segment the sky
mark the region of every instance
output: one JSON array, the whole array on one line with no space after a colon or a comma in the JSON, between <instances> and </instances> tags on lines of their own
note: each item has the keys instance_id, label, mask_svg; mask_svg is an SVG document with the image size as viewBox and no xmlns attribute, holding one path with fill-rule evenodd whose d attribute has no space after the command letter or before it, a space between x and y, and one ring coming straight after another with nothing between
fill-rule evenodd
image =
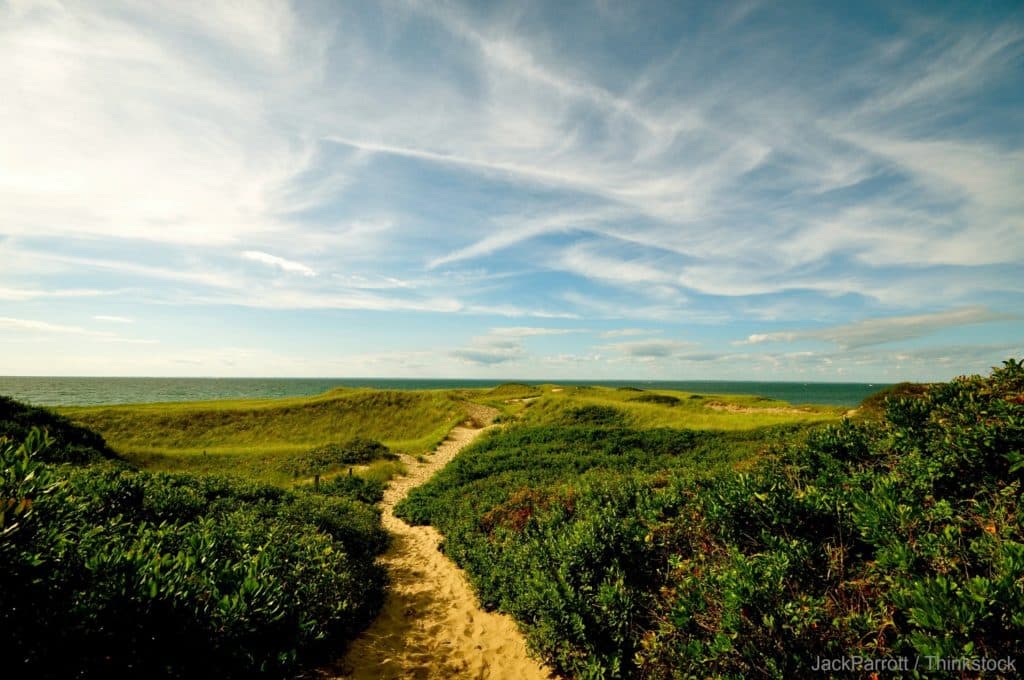
<instances>
[{"instance_id":1,"label":"sky","mask_svg":"<svg viewBox=\"0 0 1024 680\"><path fill-rule=\"evenodd\" d=\"M981 371L1024 352L1024 11L1019 2L910 3L454 2L407 0L298 2L153 0L143 3L0 0L0 375L264 376L857 381L939 380Z\"/></svg>"}]
</instances>

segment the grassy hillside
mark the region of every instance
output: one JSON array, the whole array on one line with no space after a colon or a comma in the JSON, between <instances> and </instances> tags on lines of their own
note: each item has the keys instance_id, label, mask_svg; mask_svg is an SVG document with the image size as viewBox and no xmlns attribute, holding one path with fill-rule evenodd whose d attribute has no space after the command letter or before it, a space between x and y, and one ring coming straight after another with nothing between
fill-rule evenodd
<instances>
[{"instance_id":1,"label":"grassy hillside","mask_svg":"<svg viewBox=\"0 0 1024 680\"><path fill-rule=\"evenodd\" d=\"M362 389L340 389L312 398L169 403L92 407L67 407L59 410L71 420L102 434L113 449L144 469L201 472L232 472L280 484L287 480L298 459L315 447L346 442L356 438L380 441L393 450L415 454L429 451L466 415L459 395L450 391L381 391Z\"/></svg>"},{"instance_id":2,"label":"grassy hillside","mask_svg":"<svg viewBox=\"0 0 1024 680\"><path fill-rule=\"evenodd\" d=\"M841 408L814 406L793 406L788 403L755 396L731 395L707 395L661 390L620 389L601 387L564 387L544 385L539 399L519 403L522 422L533 425L557 425L577 422L583 409L595 414L599 408L619 424L637 429L676 428L715 430L750 430L770 426L797 423L817 423L838 419L846 410Z\"/></svg>"},{"instance_id":3,"label":"grassy hillside","mask_svg":"<svg viewBox=\"0 0 1024 680\"><path fill-rule=\"evenodd\" d=\"M636 428L667 418L685 419L692 408L667 400L631 402L643 393L587 390L530 402L521 423L478 442L396 508L409 521L434 524L445 536L444 551L465 568L484 602L514 615L544 659L570 677L813 677L817 658L1024 658L1024 527L1024 364L1011 360L987 377L973 376L938 385L895 391L877 417L802 430L801 424L745 431L736 419L734 433ZM755 414L724 410L725 417L741 419Z\"/></svg>"},{"instance_id":4,"label":"grassy hillside","mask_svg":"<svg viewBox=\"0 0 1024 680\"><path fill-rule=\"evenodd\" d=\"M71 420L102 434L113 449L138 466L148 470L238 474L270 483L287 484L308 462L311 451L328 444L339 445L356 438L380 441L394 451L416 454L430 452L454 425L466 418L465 400L493 406L504 412L503 420L539 426L592 424L593 417L611 418L616 424L637 429L672 428L743 430L793 423L815 423L838 418L844 410L824 407L798 407L757 397L697 395L676 392L506 384L487 390L383 391L364 389L337 389L316 397L261 400L239 400L61 408L60 412Z\"/></svg>"}]
</instances>

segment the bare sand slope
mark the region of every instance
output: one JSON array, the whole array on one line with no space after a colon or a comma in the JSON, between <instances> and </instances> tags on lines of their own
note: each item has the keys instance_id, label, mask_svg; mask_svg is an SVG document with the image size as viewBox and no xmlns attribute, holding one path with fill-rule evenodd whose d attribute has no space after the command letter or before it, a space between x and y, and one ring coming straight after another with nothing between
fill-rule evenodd
<instances>
[{"instance_id":1,"label":"bare sand slope","mask_svg":"<svg viewBox=\"0 0 1024 680\"><path fill-rule=\"evenodd\" d=\"M365 679L392 678L483 678L527 680L552 677L548 671L528 655L524 639L509 616L481 610L464 573L437 549L442 537L433 527L412 527L394 516L393 508L413 488L425 482L485 429L469 427L491 422L498 411L470 404L471 421L451 431L446 440L422 463L403 455L410 474L392 480L381 504L384 526L392 535L392 545L382 558L391 578L390 594L379 617L353 644L344 660L327 672L328 677Z\"/></svg>"}]
</instances>

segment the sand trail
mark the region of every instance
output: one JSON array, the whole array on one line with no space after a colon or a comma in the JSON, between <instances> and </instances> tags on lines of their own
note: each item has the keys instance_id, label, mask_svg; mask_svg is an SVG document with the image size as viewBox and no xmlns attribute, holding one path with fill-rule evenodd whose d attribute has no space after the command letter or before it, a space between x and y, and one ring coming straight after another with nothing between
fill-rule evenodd
<instances>
[{"instance_id":1,"label":"sand trail","mask_svg":"<svg viewBox=\"0 0 1024 680\"><path fill-rule=\"evenodd\" d=\"M509 616L482 610L464 573L438 550L442 535L432 527L412 527L393 515L394 506L413 488L425 482L486 429L470 426L491 422L498 411L477 405L469 405L471 419L464 425L454 428L443 443L422 463L403 455L410 474L392 480L381 504L383 525L392 535L392 544L382 558L391 578L389 594L382 611L375 621L351 646L345 658L327 673L328 677L363 679L394 678L482 678L526 680L553 677L537 661L528 656L524 639Z\"/></svg>"}]
</instances>

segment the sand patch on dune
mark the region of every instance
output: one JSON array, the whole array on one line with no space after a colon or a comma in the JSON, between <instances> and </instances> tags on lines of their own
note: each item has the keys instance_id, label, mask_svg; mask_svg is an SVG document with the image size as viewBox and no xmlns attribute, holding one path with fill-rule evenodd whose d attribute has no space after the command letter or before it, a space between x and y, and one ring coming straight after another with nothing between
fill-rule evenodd
<instances>
[{"instance_id":1,"label":"sand patch on dune","mask_svg":"<svg viewBox=\"0 0 1024 680\"><path fill-rule=\"evenodd\" d=\"M432 526L412 527L393 515L394 506L413 488L425 482L485 430L471 425L492 422L499 411L470 403L467 407L471 419L463 426L454 428L445 441L421 463L411 457L402 456L410 474L392 480L381 504L384 527L393 535L392 545L382 558L391 578L389 596L379 617L353 644L344 659L323 674L327 677L363 679L396 678L484 678L526 680L549 678L550 674L541 664L528 655L525 640L510 617L481 609L464 573L438 550L442 536Z\"/></svg>"}]
</instances>

